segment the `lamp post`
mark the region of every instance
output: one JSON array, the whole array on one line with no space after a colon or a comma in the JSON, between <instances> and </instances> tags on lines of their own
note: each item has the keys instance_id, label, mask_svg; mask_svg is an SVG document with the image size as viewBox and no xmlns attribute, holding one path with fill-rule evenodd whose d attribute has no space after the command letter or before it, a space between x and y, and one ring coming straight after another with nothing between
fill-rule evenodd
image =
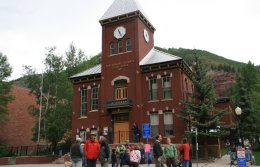
<instances>
[{"instance_id":1,"label":"lamp post","mask_svg":"<svg viewBox=\"0 0 260 167\"><path fill-rule=\"evenodd\" d=\"M236 107L235 112L238 117L238 121L239 133L239 139L240 137L239 142L241 142L241 146L244 147L244 144L242 134L242 127L241 129L242 124L241 120L242 110L240 107Z\"/></svg>"}]
</instances>

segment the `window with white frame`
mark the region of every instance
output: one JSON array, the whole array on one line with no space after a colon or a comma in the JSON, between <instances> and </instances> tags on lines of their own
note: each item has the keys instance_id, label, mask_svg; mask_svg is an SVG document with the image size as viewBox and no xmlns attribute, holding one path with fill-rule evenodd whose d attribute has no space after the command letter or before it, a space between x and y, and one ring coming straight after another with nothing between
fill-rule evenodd
<instances>
[{"instance_id":1,"label":"window with white frame","mask_svg":"<svg viewBox=\"0 0 260 167\"><path fill-rule=\"evenodd\" d=\"M126 51L131 51L131 41L132 40L128 39L126 41Z\"/></svg>"},{"instance_id":2,"label":"window with white frame","mask_svg":"<svg viewBox=\"0 0 260 167\"><path fill-rule=\"evenodd\" d=\"M171 77L168 75L164 76L162 78L162 87L163 95L163 99L168 99L172 98L171 91Z\"/></svg>"},{"instance_id":3,"label":"window with white frame","mask_svg":"<svg viewBox=\"0 0 260 167\"><path fill-rule=\"evenodd\" d=\"M80 92L80 117L86 116L87 104L87 89L81 89Z\"/></svg>"},{"instance_id":4,"label":"window with white frame","mask_svg":"<svg viewBox=\"0 0 260 167\"><path fill-rule=\"evenodd\" d=\"M110 49L109 47L110 51L110 55L116 54L115 53L115 47L114 42L111 42L110 45Z\"/></svg>"},{"instance_id":5,"label":"window with white frame","mask_svg":"<svg viewBox=\"0 0 260 167\"><path fill-rule=\"evenodd\" d=\"M123 51L123 46L122 41L118 41L118 53L122 53Z\"/></svg>"},{"instance_id":6,"label":"window with white frame","mask_svg":"<svg viewBox=\"0 0 260 167\"><path fill-rule=\"evenodd\" d=\"M157 78L156 77L152 77L150 78L149 79L149 99L152 100L157 100L158 93L158 89Z\"/></svg>"},{"instance_id":7,"label":"window with white frame","mask_svg":"<svg viewBox=\"0 0 260 167\"><path fill-rule=\"evenodd\" d=\"M150 113L150 119L151 133L152 138L153 137L159 134L159 117L158 113Z\"/></svg>"},{"instance_id":8,"label":"window with white frame","mask_svg":"<svg viewBox=\"0 0 260 167\"><path fill-rule=\"evenodd\" d=\"M96 86L94 87L92 87L92 91L91 104L91 110L98 110L98 87Z\"/></svg>"},{"instance_id":9,"label":"window with white frame","mask_svg":"<svg viewBox=\"0 0 260 167\"><path fill-rule=\"evenodd\" d=\"M165 136L172 136L174 135L173 126L173 116L172 112L164 112L164 122Z\"/></svg>"},{"instance_id":10,"label":"window with white frame","mask_svg":"<svg viewBox=\"0 0 260 167\"><path fill-rule=\"evenodd\" d=\"M79 139L80 137L82 141L86 141L87 139L87 131L85 129L81 129L80 131L79 129Z\"/></svg>"}]
</instances>

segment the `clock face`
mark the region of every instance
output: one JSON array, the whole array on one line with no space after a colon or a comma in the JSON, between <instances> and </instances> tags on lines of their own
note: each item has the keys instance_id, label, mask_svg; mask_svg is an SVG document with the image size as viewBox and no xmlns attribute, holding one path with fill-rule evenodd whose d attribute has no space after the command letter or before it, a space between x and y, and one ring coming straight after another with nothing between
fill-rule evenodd
<instances>
[{"instance_id":1,"label":"clock face","mask_svg":"<svg viewBox=\"0 0 260 167\"><path fill-rule=\"evenodd\" d=\"M145 28L144 31L144 38L147 43L149 42L149 35L147 30Z\"/></svg>"},{"instance_id":2,"label":"clock face","mask_svg":"<svg viewBox=\"0 0 260 167\"><path fill-rule=\"evenodd\" d=\"M126 33L126 29L122 26L118 27L114 30L114 36L116 39L120 39L123 38Z\"/></svg>"}]
</instances>

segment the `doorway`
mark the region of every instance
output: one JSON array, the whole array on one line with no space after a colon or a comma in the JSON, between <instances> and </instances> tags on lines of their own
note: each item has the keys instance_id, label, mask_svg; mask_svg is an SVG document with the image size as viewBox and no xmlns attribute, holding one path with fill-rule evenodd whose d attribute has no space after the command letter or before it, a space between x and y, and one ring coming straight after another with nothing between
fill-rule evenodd
<instances>
[{"instance_id":1,"label":"doorway","mask_svg":"<svg viewBox=\"0 0 260 167\"><path fill-rule=\"evenodd\" d=\"M117 122L115 123L114 124L114 142L117 143L121 143L127 141L125 140L129 140L129 122Z\"/></svg>"}]
</instances>

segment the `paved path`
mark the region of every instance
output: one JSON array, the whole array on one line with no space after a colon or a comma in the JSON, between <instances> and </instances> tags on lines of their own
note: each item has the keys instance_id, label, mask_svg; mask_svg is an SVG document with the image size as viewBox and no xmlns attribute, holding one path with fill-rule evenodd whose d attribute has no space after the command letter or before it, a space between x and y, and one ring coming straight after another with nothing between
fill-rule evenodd
<instances>
[{"instance_id":1,"label":"paved path","mask_svg":"<svg viewBox=\"0 0 260 167\"><path fill-rule=\"evenodd\" d=\"M218 159L214 162L208 162L202 163L198 163L198 167L230 167L230 160L228 155L223 156L221 159ZM64 165L62 164L29 164L27 165L4 165L0 167L64 167ZM141 165L138 167L148 167L148 165L146 164L145 165ZM193 162L193 167L197 167L197 163ZM97 167L100 167L100 164L98 164ZM155 165L150 166L153 167L155 167ZM252 166L250 165L248 164L248 166ZM108 166L111 167L111 165ZM166 165L164 166L166 167Z\"/></svg>"}]
</instances>

